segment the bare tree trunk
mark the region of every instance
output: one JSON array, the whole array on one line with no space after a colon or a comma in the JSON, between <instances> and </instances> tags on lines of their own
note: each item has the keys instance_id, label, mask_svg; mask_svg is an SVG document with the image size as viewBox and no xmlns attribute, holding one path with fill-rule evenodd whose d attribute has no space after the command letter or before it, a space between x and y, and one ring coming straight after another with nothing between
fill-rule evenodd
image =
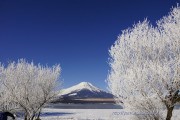
<instances>
[{"instance_id":1,"label":"bare tree trunk","mask_svg":"<svg viewBox=\"0 0 180 120\"><path fill-rule=\"evenodd\" d=\"M34 120L35 115L33 115L31 119L32 120Z\"/></svg>"},{"instance_id":2,"label":"bare tree trunk","mask_svg":"<svg viewBox=\"0 0 180 120\"><path fill-rule=\"evenodd\" d=\"M25 113L24 120L30 120L31 118L28 113Z\"/></svg>"},{"instance_id":3,"label":"bare tree trunk","mask_svg":"<svg viewBox=\"0 0 180 120\"><path fill-rule=\"evenodd\" d=\"M37 119L40 120L41 110L40 108L40 111L38 113Z\"/></svg>"},{"instance_id":4,"label":"bare tree trunk","mask_svg":"<svg viewBox=\"0 0 180 120\"><path fill-rule=\"evenodd\" d=\"M175 106L171 107L167 107L167 113L166 120L171 120L172 114L174 107Z\"/></svg>"},{"instance_id":5,"label":"bare tree trunk","mask_svg":"<svg viewBox=\"0 0 180 120\"><path fill-rule=\"evenodd\" d=\"M24 119L25 120L27 120L27 114L25 114Z\"/></svg>"}]
</instances>

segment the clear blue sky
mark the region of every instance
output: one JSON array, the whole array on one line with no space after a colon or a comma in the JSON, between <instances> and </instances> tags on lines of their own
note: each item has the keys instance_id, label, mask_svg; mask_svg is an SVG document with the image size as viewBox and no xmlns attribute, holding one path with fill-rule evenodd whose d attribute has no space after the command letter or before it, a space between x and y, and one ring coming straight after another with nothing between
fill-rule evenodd
<instances>
[{"instance_id":1,"label":"clear blue sky","mask_svg":"<svg viewBox=\"0 0 180 120\"><path fill-rule=\"evenodd\" d=\"M101 88L106 89L107 86L105 82L109 68L108 63L108 50L122 30L132 26L132 24L136 23L140 20L141 22L146 17L154 24L156 20L157 20L168 13L172 7L178 5L175 3L180 3L180 0L0 0L0 61L5 64L9 61L16 60L20 58L25 58L29 61L34 61L35 63L48 64L49 66L60 63L62 70L62 74L61 79L64 81L63 86L64 88L69 87L82 81L87 81Z\"/></svg>"}]
</instances>

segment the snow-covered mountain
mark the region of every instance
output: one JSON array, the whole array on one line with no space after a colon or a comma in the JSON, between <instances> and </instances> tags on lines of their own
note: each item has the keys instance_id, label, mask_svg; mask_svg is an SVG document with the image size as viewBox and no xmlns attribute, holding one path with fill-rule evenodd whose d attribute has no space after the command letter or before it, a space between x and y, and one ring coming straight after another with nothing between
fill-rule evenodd
<instances>
[{"instance_id":1,"label":"snow-covered mountain","mask_svg":"<svg viewBox=\"0 0 180 120\"><path fill-rule=\"evenodd\" d=\"M58 96L63 97L61 98L76 99L92 98L113 98L113 95L96 87L91 84L92 83L86 82L82 82L78 84L69 88L61 90L61 91Z\"/></svg>"}]
</instances>

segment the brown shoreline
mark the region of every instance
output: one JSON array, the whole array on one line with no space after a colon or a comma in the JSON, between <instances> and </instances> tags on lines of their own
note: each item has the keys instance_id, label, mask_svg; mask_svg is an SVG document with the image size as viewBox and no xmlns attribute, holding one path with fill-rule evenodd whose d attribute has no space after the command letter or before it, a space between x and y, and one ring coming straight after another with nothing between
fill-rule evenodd
<instances>
[{"instance_id":1,"label":"brown shoreline","mask_svg":"<svg viewBox=\"0 0 180 120\"><path fill-rule=\"evenodd\" d=\"M83 98L85 99L80 98L82 99L60 99L52 102L55 103L116 103L114 99L112 98Z\"/></svg>"}]
</instances>

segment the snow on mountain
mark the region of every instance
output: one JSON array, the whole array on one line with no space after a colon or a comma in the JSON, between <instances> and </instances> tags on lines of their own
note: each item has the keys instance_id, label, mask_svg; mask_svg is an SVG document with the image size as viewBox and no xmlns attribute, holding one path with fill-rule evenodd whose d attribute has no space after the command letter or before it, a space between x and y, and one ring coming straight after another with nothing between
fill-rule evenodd
<instances>
[{"instance_id":1,"label":"snow on mountain","mask_svg":"<svg viewBox=\"0 0 180 120\"><path fill-rule=\"evenodd\" d=\"M91 84L92 83L86 82L82 82L78 84L69 88L61 90L61 91L58 96L69 98L73 99L82 98L112 98L113 96L113 95L96 87Z\"/></svg>"},{"instance_id":2,"label":"snow on mountain","mask_svg":"<svg viewBox=\"0 0 180 120\"><path fill-rule=\"evenodd\" d=\"M60 95L63 95L71 93L76 91L77 92L81 90L85 89L89 90L93 92L94 90L94 92L98 92L102 91L98 88L92 85L91 83L87 82L82 82L78 84L69 88L65 89L63 89L60 93Z\"/></svg>"}]
</instances>

